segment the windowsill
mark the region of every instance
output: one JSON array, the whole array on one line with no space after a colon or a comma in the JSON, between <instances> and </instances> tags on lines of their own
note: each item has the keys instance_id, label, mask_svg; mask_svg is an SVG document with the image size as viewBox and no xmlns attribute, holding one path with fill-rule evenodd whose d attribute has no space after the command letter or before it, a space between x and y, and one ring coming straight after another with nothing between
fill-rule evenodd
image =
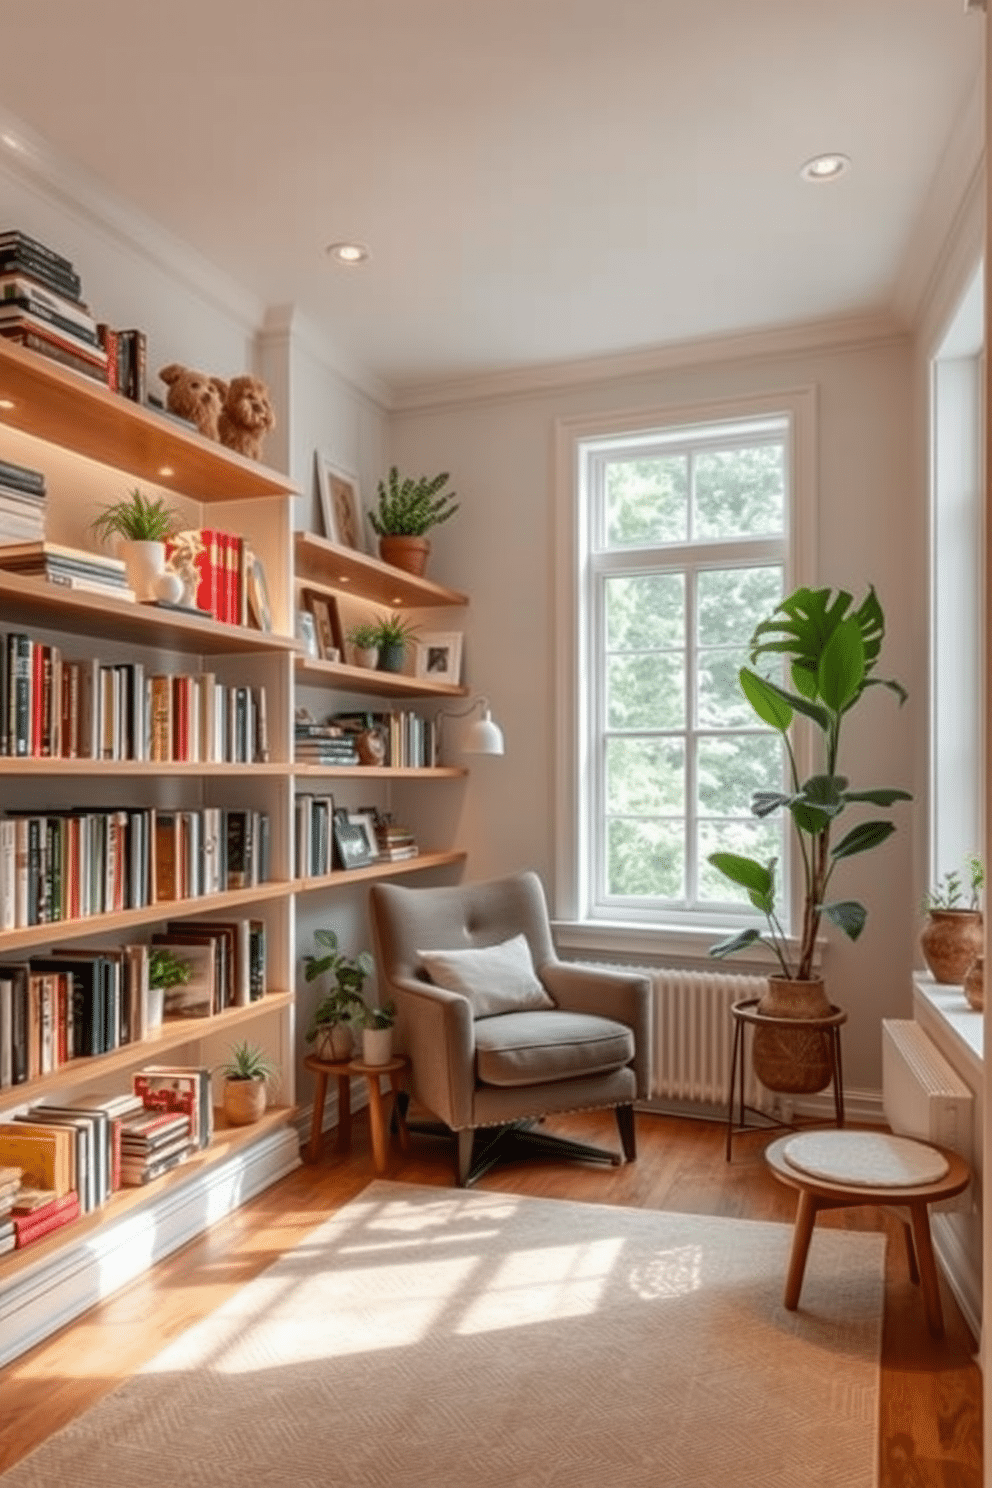
<instances>
[{"instance_id":1,"label":"windowsill","mask_svg":"<svg viewBox=\"0 0 992 1488\"><path fill-rule=\"evenodd\" d=\"M590 920L577 921L556 919L552 923L555 942L560 952L613 957L630 956L697 964L714 970L723 965L742 973L749 971L765 974L778 969L772 955L760 946L746 955L738 955L723 963L709 956L709 948L734 932L726 927L663 926L625 922ZM795 942L789 940L790 947L795 949Z\"/></svg>"},{"instance_id":2,"label":"windowsill","mask_svg":"<svg viewBox=\"0 0 992 1488\"><path fill-rule=\"evenodd\" d=\"M919 1015L917 1019L925 1029L932 1021L942 1033L949 1046L979 1082L983 1077L984 1014L971 1008L961 988L936 983L928 972L917 971L913 973L914 1000Z\"/></svg>"}]
</instances>

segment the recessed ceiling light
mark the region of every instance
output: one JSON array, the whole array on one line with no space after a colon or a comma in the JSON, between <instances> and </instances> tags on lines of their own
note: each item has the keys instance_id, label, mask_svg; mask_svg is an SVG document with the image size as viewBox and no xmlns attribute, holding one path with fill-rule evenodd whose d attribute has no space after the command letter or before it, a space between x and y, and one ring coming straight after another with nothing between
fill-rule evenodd
<instances>
[{"instance_id":1,"label":"recessed ceiling light","mask_svg":"<svg viewBox=\"0 0 992 1488\"><path fill-rule=\"evenodd\" d=\"M7 411L14 409L16 406L14 400L6 397L0 397L0 410Z\"/></svg>"},{"instance_id":2,"label":"recessed ceiling light","mask_svg":"<svg viewBox=\"0 0 992 1488\"><path fill-rule=\"evenodd\" d=\"M366 262L369 257L369 250L362 244L349 242L341 242L329 244L325 252L337 262L347 266L355 266Z\"/></svg>"},{"instance_id":3,"label":"recessed ceiling light","mask_svg":"<svg viewBox=\"0 0 992 1488\"><path fill-rule=\"evenodd\" d=\"M801 167L800 174L803 179L810 182L824 182L836 180L849 169L851 163L848 157L839 153L826 153L811 158Z\"/></svg>"}]
</instances>

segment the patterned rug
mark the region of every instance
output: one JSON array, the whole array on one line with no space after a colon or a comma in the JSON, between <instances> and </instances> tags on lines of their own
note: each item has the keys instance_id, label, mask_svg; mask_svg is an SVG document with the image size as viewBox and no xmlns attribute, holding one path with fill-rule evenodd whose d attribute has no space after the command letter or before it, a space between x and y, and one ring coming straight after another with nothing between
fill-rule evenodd
<instances>
[{"instance_id":1,"label":"patterned rug","mask_svg":"<svg viewBox=\"0 0 992 1488\"><path fill-rule=\"evenodd\" d=\"M245 1488L634 1488L873 1488L876 1479L879 1360L883 1299L884 1236L816 1228L799 1311L787 1313L781 1301L791 1235L790 1226L377 1181L211 1315L190 1328L134 1377L0 1478L1 1488L149 1488Z\"/></svg>"}]
</instances>

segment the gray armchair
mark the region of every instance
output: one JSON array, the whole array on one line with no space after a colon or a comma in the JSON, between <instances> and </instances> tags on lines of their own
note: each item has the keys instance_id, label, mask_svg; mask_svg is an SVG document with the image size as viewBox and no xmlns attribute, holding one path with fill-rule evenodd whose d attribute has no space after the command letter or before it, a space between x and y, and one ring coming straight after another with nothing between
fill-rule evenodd
<instances>
[{"instance_id":1,"label":"gray armchair","mask_svg":"<svg viewBox=\"0 0 992 1488\"><path fill-rule=\"evenodd\" d=\"M633 1103L650 1089L651 1005L648 977L561 962L554 948L542 884L536 873L528 872L496 881L427 889L376 883L369 893L381 997L394 999L397 1007L397 1048L411 1057L411 1095L457 1137L458 1183L467 1186L512 1149L619 1164L621 1154L551 1136L534 1129L548 1113L614 1107L625 1159L636 1157Z\"/></svg>"}]
</instances>

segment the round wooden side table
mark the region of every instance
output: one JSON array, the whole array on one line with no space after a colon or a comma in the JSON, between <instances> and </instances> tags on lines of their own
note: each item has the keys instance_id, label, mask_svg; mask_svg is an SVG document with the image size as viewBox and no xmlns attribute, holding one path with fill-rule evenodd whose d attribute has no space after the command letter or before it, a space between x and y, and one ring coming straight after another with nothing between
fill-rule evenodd
<instances>
[{"instance_id":1,"label":"round wooden side table","mask_svg":"<svg viewBox=\"0 0 992 1488\"><path fill-rule=\"evenodd\" d=\"M374 1164L377 1172L382 1173L386 1168L390 1118L394 1115L400 1147L405 1153L409 1146L409 1137L401 1102L397 1099L410 1066L409 1058L395 1055L387 1064L369 1065L358 1059L343 1061L327 1061L309 1055L304 1061L304 1067L316 1075L311 1132L306 1154L308 1161L317 1161L321 1151L323 1116L328 1081L333 1075L338 1081L338 1124L337 1149L340 1154L347 1154L351 1147L350 1080L359 1075L366 1079L369 1096L370 1124ZM381 1076L388 1076L390 1111L386 1109L380 1084Z\"/></svg>"},{"instance_id":2,"label":"round wooden side table","mask_svg":"<svg viewBox=\"0 0 992 1488\"><path fill-rule=\"evenodd\" d=\"M815 1220L819 1210L866 1205L908 1208L910 1219L904 1228L911 1278L920 1285L929 1331L934 1338L942 1336L944 1329L938 1278L929 1225L928 1204L963 1193L972 1178L968 1163L958 1154L944 1148L933 1148L947 1161L947 1173L932 1182L899 1186L833 1180L797 1169L787 1158L784 1151L793 1138L785 1135L769 1145L764 1156L775 1177L799 1192L793 1240L784 1294L785 1308L797 1310ZM846 1139L852 1142L867 1134L850 1132ZM931 1148L934 1144L918 1144Z\"/></svg>"},{"instance_id":3,"label":"round wooden side table","mask_svg":"<svg viewBox=\"0 0 992 1488\"><path fill-rule=\"evenodd\" d=\"M317 1160L321 1151L323 1116L328 1082L331 1077L336 1077L338 1088L338 1106L337 1151L343 1155L350 1151L351 1141L351 1123L350 1090L351 1070L349 1061L328 1061L312 1055L304 1058L304 1068L315 1074L316 1078L310 1140L306 1150L307 1159L312 1162Z\"/></svg>"},{"instance_id":4,"label":"round wooden side table","mask_svg":"<svg viewBox=\"0 0 992 1488\"><path fill-rule=\"evenodd\" d=\"M750 998L734 1003L731 1008L734 1025L727 1117L726 1160L731 1161L733 1134L756 1130L775 1130L792 1124L774 1120L765 1113L747 1105L745 1101L746 1044L745 1035L746 1028L771 1021L757 1011L760 998ZM819 1018L800 1018L787 1020L790 1026L829 1033L831 1081L833 1087L836 1121L838 1127L844 1126L844 1103L840 1035L840 1029L847 1019L846 1011L832 1006L830 1014ZM739 1114L736 1128L733 1120L735 1099L739 1088ZM746 1123L746 1111L761 1118L760 1123ZM787 1021L775 1019L776 1024Z\"/></svg>"}]
</instances>

